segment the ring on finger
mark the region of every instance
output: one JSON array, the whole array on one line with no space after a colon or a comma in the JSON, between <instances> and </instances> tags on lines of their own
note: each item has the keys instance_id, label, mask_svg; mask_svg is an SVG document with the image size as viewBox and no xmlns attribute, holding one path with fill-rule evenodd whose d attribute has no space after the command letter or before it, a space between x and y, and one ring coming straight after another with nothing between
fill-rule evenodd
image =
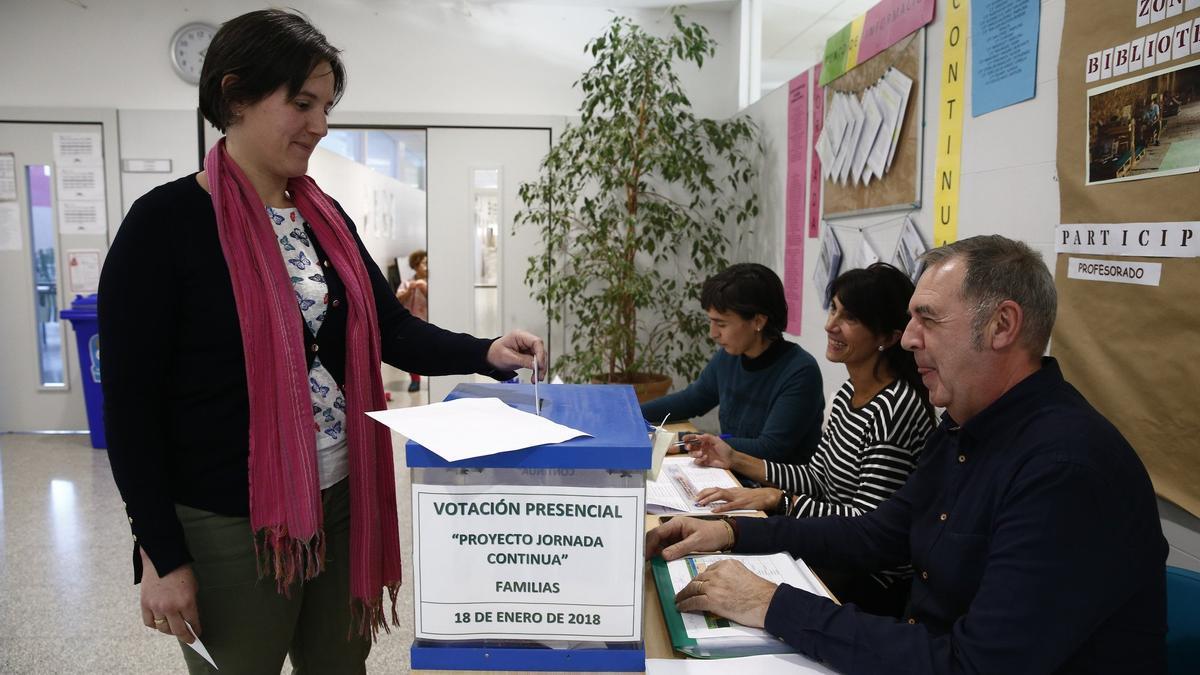
<instances>
[{"instance_id":1,"label":"ring on finger","mask_svg":"<svg viewBox=\"0 0 1200 675\"><path fill-rule=\"evenodd\" d=\"M154 622L156 626L160 626L168 622L167 618L163 617L161 618L156 618L155 617Z\"/></svg>"}]
</instances>

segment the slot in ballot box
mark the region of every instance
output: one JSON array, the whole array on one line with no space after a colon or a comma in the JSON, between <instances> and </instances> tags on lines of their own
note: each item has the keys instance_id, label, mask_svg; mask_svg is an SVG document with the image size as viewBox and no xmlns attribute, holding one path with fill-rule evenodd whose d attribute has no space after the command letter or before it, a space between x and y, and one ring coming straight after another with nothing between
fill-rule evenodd
<instances>
[{"instance_id":1,"label":"slot in ballot box","mask_svg":"<svg viewBox=\"0 0 1200 675\"><path fill-rule=\"evenodd\" d=\"M414 629L411 664L414 669L605 671L644 671L643 615L645 472L651 465L651 445L634 391L628 385L538 385L542 416L592 435L563 442L450 463L412 440L406 445L407 463L412 473ZM461 384L446 398L495 397L525 412L534 412L533 385Z\"/></svg>"}]
</instances>

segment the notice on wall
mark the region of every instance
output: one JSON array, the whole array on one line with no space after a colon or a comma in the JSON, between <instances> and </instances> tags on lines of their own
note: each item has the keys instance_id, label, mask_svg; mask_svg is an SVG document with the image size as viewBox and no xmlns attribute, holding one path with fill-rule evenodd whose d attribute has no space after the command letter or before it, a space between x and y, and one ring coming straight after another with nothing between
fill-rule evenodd
<instances>
[{"instance_id":1,"label":"notice on wall","mask_svg":"<svg viewBox=\"0 0 1200 675\"><path fill-rule=\"evenodd\" d=\"M1036 89L1037 54L1040 16L1040 0L974 0L971 16L972 74L972 112L975 117L1034 97Z\"/></svg>"},{"instance_id":2,"label":"notice on wall","mask_svg":"<svg viewBox=\"0 0 1200 675\"><path fill-rule=\"evenodd\" d=\"M107 230L107 219L104 200L72 200L58 199L59 231L63 234L105 234Z\"/></svg>"},{"instance_id":3,"label":"notice on wall","mask_svg":"<svg viewBox=\"0 0 1200 675\"><path fill-rule=\"evenodd\" d=\"M823 58L824 69L819 80L819 85L825 85L885 50L932 21L937 0L882 0L864 14L856 18L827 40Z\"/></svg>"},{"instance_id":4,"label":"notice on wall","mask_svg":"<svg viewBox=\"0 0 1200 675\"><path fill-rule=\"evenodd\" d=\"M13 153L0 153L0 201L9 201L17 199L17 190L15 156Z\"/></svg>"},{"instance_id":5,"label":"notice on wall","mask_svg":"<svg viewBox=\"0 0 1200 675\"><path fill-rule=\"evenodd\" d=\"M641 639L644 521L644 488L597 488L526 485L454 486L414 484L412 488L415 564L415 637L425 639L448 640L502 639L544 641L636 641Z\"/></svg>"},{"instance_id":6,"label":"notice on wall","mask_svg":"<svg viewBox=\"0 0 1200 675\"><path fill-rule=\"evenodd\" d=\"M55 173L57 184L57 199L62 200L77 200L98 201L104 199L104 172L102 166L84 166L80 167L62 166Z\"/></svg>"},{"instance_id":7,"label":"notice on wall","mask_svg":"<svg viewBox=\"0 0 1200 675\"><path fill-rule=\"evenodd\" d=\"M819 227L821 216L821 165L819 153L815 142L811 149L808 206L808 237L813 238L819 237ZM821 138L824 122L824 89L818 85L822 68L821 64L817 64L810 72L814 91L810 97L812 101L812 133L810 137L814 139Z\"/></svg>"},{"instance_id":8,"label":"notice on wall","mask_svg":"<svg viewBox=\"0 0 1200 675\"><path fill-rule=\"evenodd\" d=\"M103 160L101 134L97 132L65 132L52 134L52 141L55 163L59 169L68 166L90 166L102 164Z\"/></svg>"},{"instance_id":9,"label":"notice on wall","mask_svg":"<svg viewBox=\"0 0 1200 675\"><path fill-rule=\"evenodd\" d=\"M958 216L962 137L964 110L964 80L966 73L966 56L965 51L968 17L968 0L960 3L947 3L943 44L943 66L940 74L939 117L935 171L934 247L938 247L956 241Z\"/></svg>"},{"instance_id":10,"label":"notice on wall","mask_svg":"<svg viewBox=\"0 0 1200 675\"><path fill-rule=\"evenodd\" d=\"M1162 263L1103 260L1070 257L1068 261L1068 278L1073 279L1152 286L1159 286L1160 282Z\"/></svg>"},{"instance_id":11,"label":"notice on wall","mask_svg":"<svg viewBox=\"0 0 1200 675\"><path fill-rule=\"evenodd\" d=\"M19 203L15 201L0 201L0 251L20 251L23 247L23 241L21 233L21 221L19 207Z\"/></svg>"},{"instance_id":12,"label":"notice on wall","mask_svg":"<svg viewBox=\"0 0 1200 675\"><path fill-rule=\"evenodd\" d=\"M97 292L101 268L101 252L97 250L68 250L65 255L68 274L69 291L74 294L85 295Z\"/></svg>"},{"instance_id":13,"label":"notice on wall","mask_svg":"<svg viewBox=\"0 0 1200 675\"><path fill-rule=\"evenodd\" d=\"M785 243L784 258L784 277L785 295L789 311L786 332L796 335L801 335L805 238L808 225L807 209L809 205L806 193L808 186L809 135L810 73L806 71L789 82L788 111L788 141Z\"/></svg>"},{"instance_id":14,"label":"notice on wall","mask_svg":"<svg viewBox=\"0 0 1200 675\"><path fill-rule=\"evenodd\" d=\"M1055 253L1062 253L1173 258L1200 258L1200 222L1156 222L1152 223L1083 224L1071 224L1061 225L1056 228L1055 243Z\"/></svg>"}]
</instances>

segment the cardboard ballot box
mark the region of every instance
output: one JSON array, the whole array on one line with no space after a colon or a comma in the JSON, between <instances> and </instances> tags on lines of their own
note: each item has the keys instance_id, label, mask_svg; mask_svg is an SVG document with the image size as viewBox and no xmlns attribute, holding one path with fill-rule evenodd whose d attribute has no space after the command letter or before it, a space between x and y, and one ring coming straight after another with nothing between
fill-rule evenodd
<instances>
[{"instance_id":1,"label":"cardboard ballot box","mask_svg":"<svg viewBox=\"0 0 1200 675\"><path fill-rule=\"evenodd\" d=\"M618 385L538 385L542 416L593 436L451 463L411 440L407 446L407 463L412 472L414 628L411 662L414 669L549 670L643 671L643 558L646 469L651 465L651 444L632 387ZM446 398L495 397L525 412L534 412L532 385L462 384Z\"/></svg>"}]
</instances>

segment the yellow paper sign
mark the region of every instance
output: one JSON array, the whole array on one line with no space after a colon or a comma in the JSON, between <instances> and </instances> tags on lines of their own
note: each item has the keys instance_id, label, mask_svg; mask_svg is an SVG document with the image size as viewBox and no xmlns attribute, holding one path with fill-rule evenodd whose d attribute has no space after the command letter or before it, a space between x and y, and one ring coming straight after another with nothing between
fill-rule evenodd
<instances>
[{"instance_id":1,"label":"yellow paper sign","mask_svg":"<svg viewBox=\"0 0 1200 675\"><path fill-rule=\"evenodd\" d=\"M944 61L940 75L939 118L937 151L935 162L934 211L934 246L940 246L957 241L963 119L966 113L964 97L966 70L966 41L968 25L968 0L949 0L946 4L944 42L943 47Z\"/></svg>"}]
</instances>

